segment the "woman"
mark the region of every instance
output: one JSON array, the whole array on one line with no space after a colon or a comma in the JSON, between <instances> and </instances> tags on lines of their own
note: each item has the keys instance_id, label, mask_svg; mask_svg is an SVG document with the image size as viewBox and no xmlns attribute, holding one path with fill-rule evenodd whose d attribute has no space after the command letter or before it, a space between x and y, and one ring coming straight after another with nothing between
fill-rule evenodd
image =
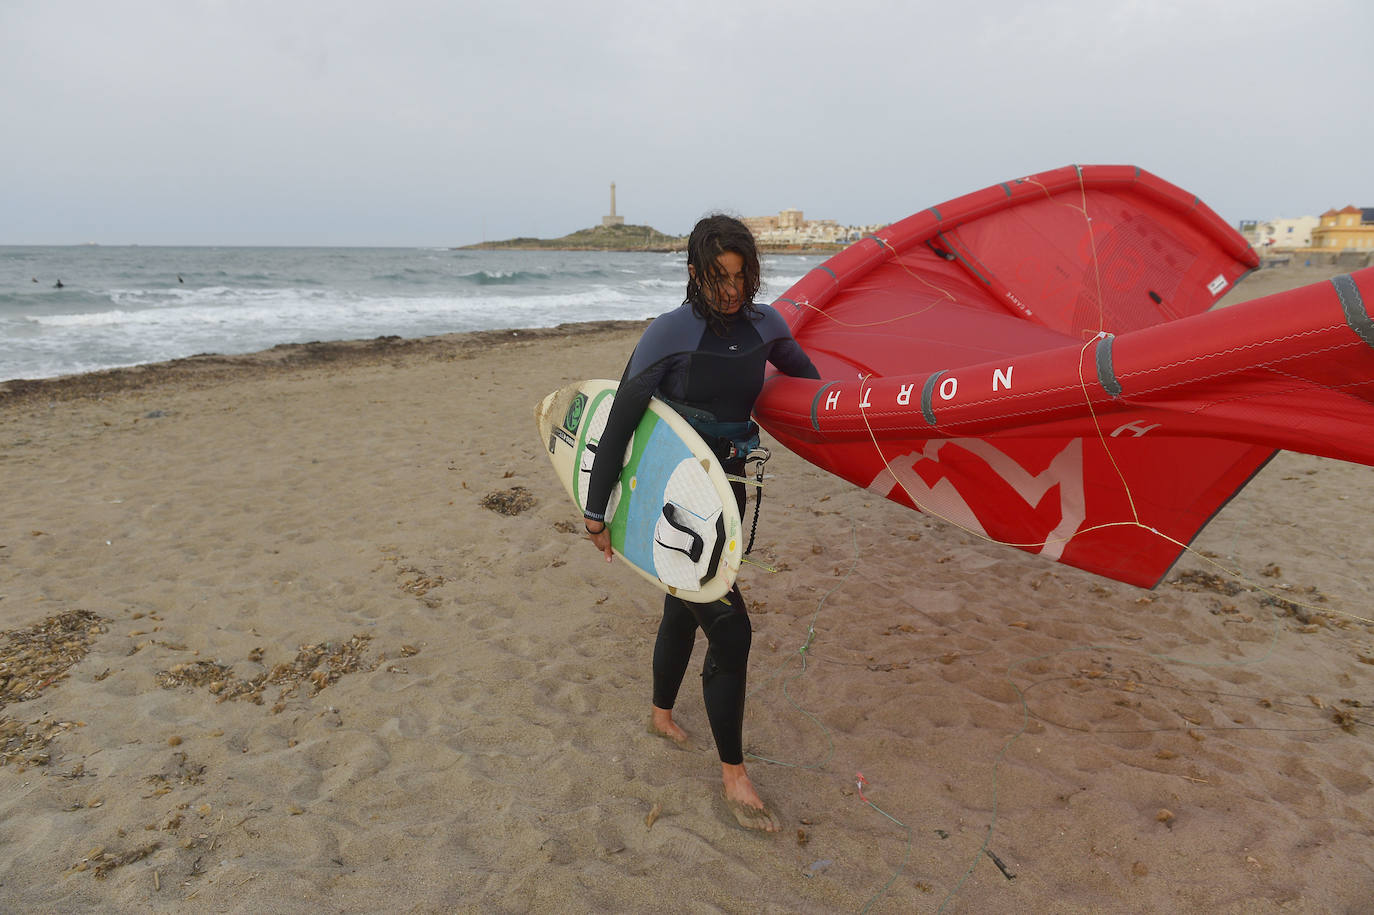
<instances>
[{"instance_id":1,"label":"woman","mask_svg":"<svg viewBox=\"0 0 1374 915\"><path fill-rule=\"evenodd\" d=\"M766 362L789 375L819 379L816 369L794 339L782 317L770 306L753 302L760 288L759 260L753 237L742 223L726 215L711 215L698 222L688 241L688 280L684 304L652 322L630 358L600 441L590 480L584 521L590 539L609 561L613 554L604 516L629 439L655 393L685 415L723 459L726 474L741 475L745 457L730 439L747 438L753 406L762 388ZM702 673L706 710L721 762L724 800L742 827L772 832L780 828L747 775L743 760L742 731L747 664L752 632L743 599L736 585L724 600L696 605L667 594L653 655L653 698L650 731L683 745L688 735L673 720L672 711L700 627L709 641ZM742 515L745 495L742 483L732 484Z\"/></svg>"}]
</instances>

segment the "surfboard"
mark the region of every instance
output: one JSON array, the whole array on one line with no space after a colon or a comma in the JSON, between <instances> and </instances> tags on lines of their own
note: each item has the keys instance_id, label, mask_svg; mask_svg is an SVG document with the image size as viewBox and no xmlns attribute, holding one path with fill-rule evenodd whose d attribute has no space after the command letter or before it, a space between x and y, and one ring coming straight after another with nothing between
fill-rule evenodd
<instances>
[{"instance_id":1,"label":"surfboard","mask_svg":"<svg viewBox=\"0 0 1374 915\"><path fill-rule=\"evenodd\" d=\"M687 422L669 406L654 398L640 421L623 458L621 474L611 493L606 512L613 550L635 571L667 592L689 602L708 603L724 597L736 579L742 556L741 525L736 501L719 460ZM589 380L569 385L546 396L535 408L535 419L540 437L556 473L580 513L584 509L593 461L618 385L608 380Z\"/></svg>"}]
</instances>

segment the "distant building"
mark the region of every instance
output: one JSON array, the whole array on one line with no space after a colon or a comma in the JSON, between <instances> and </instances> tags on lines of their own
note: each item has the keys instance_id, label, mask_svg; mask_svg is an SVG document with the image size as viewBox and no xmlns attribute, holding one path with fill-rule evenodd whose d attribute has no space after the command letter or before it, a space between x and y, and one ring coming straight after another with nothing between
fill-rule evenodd
<instances>
[{"instance_id":1,"label":"distant building","mask_svg":"<svg viewBox=\"0 0 1374 915\"><path fill-rule=\"evenodd\" d=\"M819 244L842 244L854 241L881 228L886 224L877 224L862 226L842 226L832 219L806 220L803 211L798 209L784 209L775 216L743 218L742 222L748 227L760 244L777 246Z\"/></svg>"},{"instance_id":2,"label":"distant building","mask_svg":"<svg viewBox=\"0 0 1374 915\"><path fill-rule=\"evenodd\" d=\"M757 239L762 233L776 231L778 227L778 216L770 216L768 217L745 217L740 220L750 231Z\"/></svg>"},{"instance_id":3,"label":"distant building","mask_svg":"<svg viewBox=\"0 0 1374 915\"><path fill-rule=\"evenodd\" d=\"M602 217L602 227L610 227L624 225L625 221L623 216L616 215L616 186L613 181L610 185L610 211L608 215Z\"/></svg>"},{"instance_id":4,"label":"distant building","mask_svg":"<svg viewBox=\"0 0 1374 915\"><path fill-rule=\"evenodd\" d=\"M1312 243L1312 232L1319 224L1319 219L1313 215L1294 218L1281 218L1267 221L1249 220L1240 222L1241 235L1254 247L1258 249L1275 251L1288 251L1309 248Z\"/></svg>"},{"instance_id":5,"label":"distant building","mask_svg":"<svg viewBox=\"0 0 1374 915\"><path fill-rule=\"evenodd\" d=\"M1374 208L1360 208L1350 205L1338 210L1332 209L1322 214L1319 225L1312 230L1312 248L1321 251L1374 250Z\"/></svg>"}]
</instances>

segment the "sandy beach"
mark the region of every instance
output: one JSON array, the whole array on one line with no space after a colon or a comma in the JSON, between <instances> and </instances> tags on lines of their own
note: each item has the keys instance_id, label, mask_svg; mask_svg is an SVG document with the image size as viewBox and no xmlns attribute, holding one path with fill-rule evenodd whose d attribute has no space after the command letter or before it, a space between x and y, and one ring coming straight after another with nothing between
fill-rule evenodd
<instances>
[{"instance_id":1,"label":"sandy beach","mask_svg":"<svg viewBox=\"0 0 1374 915\"><path fill-rule=\"evenodd\" d=\"M751 775L784 824L775 837L741 831L719 799L719 771L693 669L675 713L696 744L685 752L645 732L660 595L619 562L608 566L587 543L533 433L532 406L547 392L591 373L617 378L644 324L627 322L403 340L285 346L247 357L211 357L52 381L0 383L0 912L1049 912L1374 912L1374 536L1374 469L1283 453L1215 519L1160 587L1145 592L998 545L872 496L775 447L755 553L778 571L749 566L741 576L755 631L745 738ZM1295 267L1261 271L1242 283L1237 297L1258 296L1346 271Z\"/></svg>"}]
</instances>

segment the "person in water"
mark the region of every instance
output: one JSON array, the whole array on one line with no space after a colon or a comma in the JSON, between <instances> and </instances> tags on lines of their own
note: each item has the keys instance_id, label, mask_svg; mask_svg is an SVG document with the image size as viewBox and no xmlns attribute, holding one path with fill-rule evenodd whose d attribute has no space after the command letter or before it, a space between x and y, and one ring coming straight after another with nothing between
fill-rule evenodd
<instances>
[{"instance_id":1,"label":"person in water","mask_svg":"<svg viewBox=\"0 0 1374 915\"><path fill-rule=\"evenodd\" d=\"M631 355L598 446L590 478L584 520L589 539L610 561L613 555L605 513L625 449L652 396L656 394L688 418L722 459L727 475L741 476L745 457L735 443L758 432L749 419L763 384L766 362L789 375L819 379L815 366L792 337L783 317L769 305L753 302L761 286L759 258L752 234L741 221L718 213L699 220L689 237L686 294L683 304L651 322ZM752 630L743 597L736 585L723 600L707 604L690 603L667 594L653 652L653 693L650 732L685 746L688 734L673 720L673 709L700 627L709 642L701 677L707 716L721 762L724 801L742 827L774 832L780 827L747 775L743 755L742 728ZM738 482L731 484L742 516L744 510L745 486Z\"/></svg>"}]
</instances>

